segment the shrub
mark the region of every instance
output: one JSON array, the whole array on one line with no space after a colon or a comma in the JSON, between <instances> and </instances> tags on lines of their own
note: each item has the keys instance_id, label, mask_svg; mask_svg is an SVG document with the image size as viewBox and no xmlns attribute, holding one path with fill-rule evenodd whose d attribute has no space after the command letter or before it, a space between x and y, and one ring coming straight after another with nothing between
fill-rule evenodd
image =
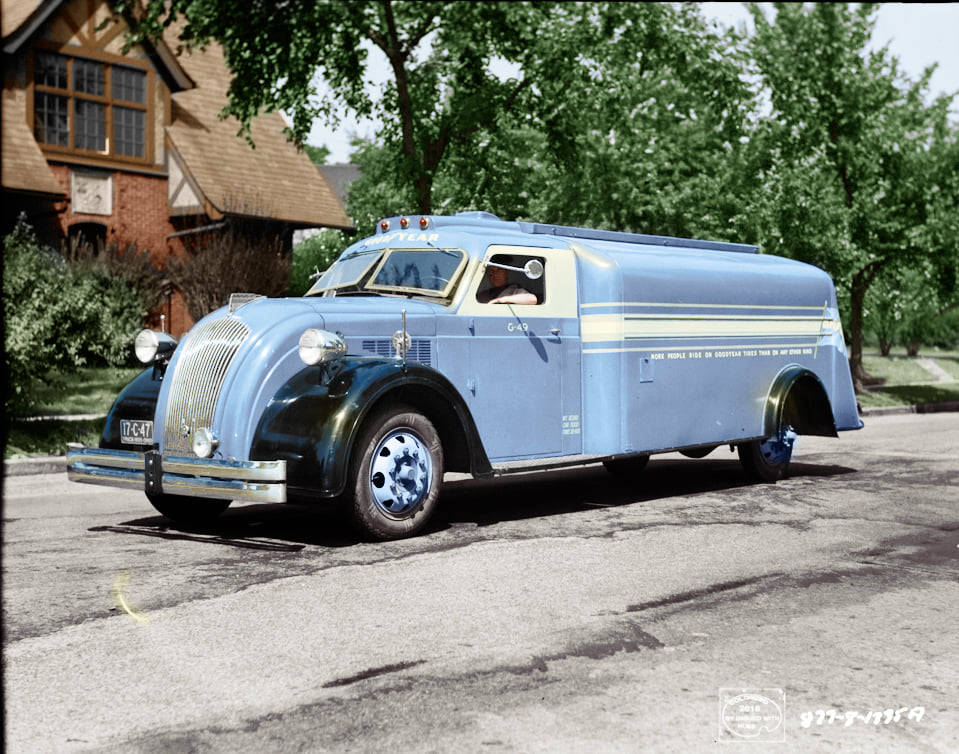
<instances>
[{"instance_id":1,"label":"shrub","mask_svg":"<svg viewBox=\"0 0 959 754\"><path fill-rule=\"evenodd\" d=\"M255 228L246 228L242 223L232 222L224 229L190 241L185 259L173 258L168 262L167 271L174 284L183 292L191 318L198 320L226 303L231 293L238 292L258 293L268 296L283 296L287 294L290 263L289 255L285 254L283 241L277 236L259 235Z\"/></svg>"},{"instance_id":2,"label":"shrub","mask_svg":"<svg viewBox=\"0 0 959 754\"><path fill-rule=\"evenodd\" d=\"M328 229L301 242L293 248L292 261L290 272L289 296L303 296L316 280L315 271L324 272L350 242L342 232Z\"/></svg>"},{"instance_id":3,"label":"shrub","mask_svg":"<svg viewBox=\"0 0 959 754\"><path fill-rule=\"evenodd\" d=\"M52 370L69 373L80 366L102 364L117 366L129 363L132 356L132 341L147 312L146 306L135 289L123 279L109 275L105 270L72 265L56 252L40 245L30 227L22 220L4 240L4 273L3 286L5 367L8 387L5 397L6 410L22 410L30 407L32 386L38 381L46 383Z\"/></svg>"},{"instance_id":4,"label":"shrub","mask_svg":"<svg viewBox=\"0 0 959 754\"><path fill-rule=\"evenodd\" d=\"M135 243L130 243L122 252L117 243L92 245L74 239L61 247L61 253L75 270L101 276L117 278L125 282L137 292L147 310L153 310L162 304L166 298L164 274L153 265L149 251L139 249Z\"/></svg>"}]
</instances>

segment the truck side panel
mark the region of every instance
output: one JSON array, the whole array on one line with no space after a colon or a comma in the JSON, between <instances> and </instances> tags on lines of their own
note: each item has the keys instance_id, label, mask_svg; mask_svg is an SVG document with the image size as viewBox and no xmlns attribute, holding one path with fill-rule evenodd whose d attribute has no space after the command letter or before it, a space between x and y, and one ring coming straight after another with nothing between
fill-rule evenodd
<instances>
[{"instance_id":1,"label":"truck side panel","mask_svg":"<svg viewBox=\"0 0 959 754\"><path fill-rule=\"evenodd\" d=\"M583 392L588 453L637 452L758 437L764 435L764 410L769 390L778 373L788 364L799 364L813 372L832 395L849 393L838 383L849 379L834 292L829 276L814 267L772 257L697 250L669 251L647 248L624 251L615 244L593 244L617 264L623 291L619 299L600 276L585 273L581 309L584 378L591 387ZM838 428L859 427L855 406L832 405Z\"/></svg>"}]
</instances>

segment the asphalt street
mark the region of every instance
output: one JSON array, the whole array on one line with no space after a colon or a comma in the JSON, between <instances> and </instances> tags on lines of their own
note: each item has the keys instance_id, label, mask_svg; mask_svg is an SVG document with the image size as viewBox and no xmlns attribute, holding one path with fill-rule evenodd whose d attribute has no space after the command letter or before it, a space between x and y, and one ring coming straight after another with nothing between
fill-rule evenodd
<instances>
[{"instance_id":1,"label":"asphalt street","mask_svg":"<svg viewBox=\"0 0 959 754\"><path fill-rule=\"evenodd\" d=\"M359 543L334 513L301 506L234 506L210 529L186 531L154 513L142 494L69 483L63 473L4 479L3 529L4 729L8 752L351 751L650 751L751 750L757 740L779 751L956 751L959 722L959 413L870 417L865 428L834 439L800 437L789 477L774 485L748 485L735 455L723 447L701 460L656 455L642 474L623 480L597 466L500 478L489 483L448 476L439 513L427 535L394 543Z\"/></svg>"}]
</instances>

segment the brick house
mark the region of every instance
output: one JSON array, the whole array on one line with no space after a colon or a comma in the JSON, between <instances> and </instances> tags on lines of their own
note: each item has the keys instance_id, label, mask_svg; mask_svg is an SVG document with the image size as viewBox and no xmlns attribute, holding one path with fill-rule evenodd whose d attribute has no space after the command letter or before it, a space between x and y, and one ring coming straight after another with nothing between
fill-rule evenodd
<instances>
[{"instance_id":1,"label":"brick house","mask_svg":"<svg viewBox=\"0 0 959 754\"><path fill-rule=\"evenodd\" d=\"M117 242L122 249L132 242L149 251L154 264L162 269L171 255L184 256L187 242L241 220L245 228L282 238L288 249L294 229L312 227L350 228L341 202L305 154L286 141L283 118L275 112L257 117L252 124L253 149L238 133L237 121L217 119L231 79L220 47L212 43L204 51L180 52L172 31L155 44L138 45L123 53L125 24L104 0L1 0L4 83L2 98L2 234L6 234L24 211L42 240L54 245L78 235L89 241ZM168 328L176 335L193 324L181 295L174 289L163 308Z\"/></svg>"}]
</instances>

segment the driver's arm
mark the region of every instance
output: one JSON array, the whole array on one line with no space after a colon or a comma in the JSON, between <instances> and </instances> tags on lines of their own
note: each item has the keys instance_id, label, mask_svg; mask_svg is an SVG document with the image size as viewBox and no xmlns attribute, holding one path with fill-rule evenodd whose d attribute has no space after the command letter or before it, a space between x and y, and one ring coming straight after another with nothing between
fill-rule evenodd
<instances>
[{"instance_id":1,"label":"driver's arm","mask_svg":"<svg viewBox=\"0 0 959 754\"><path fill-rule=\"evenodd\" d=\"M536 305L538 302L536 296L528 292L524 291L520 293L515 293L498 297L491 300L487 303L496 304L507 304L530 305Z\"/></svg>"}]
</instances>

